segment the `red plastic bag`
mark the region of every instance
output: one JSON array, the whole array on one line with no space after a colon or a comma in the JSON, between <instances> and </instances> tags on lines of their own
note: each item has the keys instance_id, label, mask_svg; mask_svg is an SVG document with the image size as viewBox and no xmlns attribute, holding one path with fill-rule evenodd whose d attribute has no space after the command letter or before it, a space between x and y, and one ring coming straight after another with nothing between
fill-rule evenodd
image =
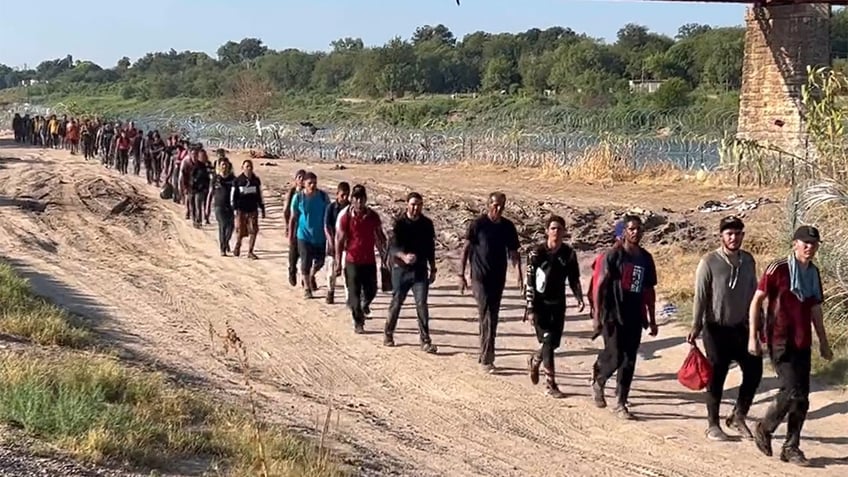
<instances>
[{"instance_id":1,"label":"red plastic bag","mask_svg":"<svg viewBox=\"0 0 848 477\"><path fill-rule=\"evenodd\" d=\"M710 362L697 346L692 346L677 375L678 381L687 388L696 391L703 390L708 385L712 378L713 370Z\"/></svg>"}]
</instances>

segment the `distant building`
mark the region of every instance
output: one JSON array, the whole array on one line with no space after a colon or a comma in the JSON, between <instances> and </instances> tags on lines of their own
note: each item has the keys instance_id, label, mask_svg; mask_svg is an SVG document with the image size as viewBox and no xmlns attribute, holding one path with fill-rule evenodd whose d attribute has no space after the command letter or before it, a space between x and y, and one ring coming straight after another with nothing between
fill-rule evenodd
<instances>
[{"instance_id":1,"label":"distant building","mask_svg":"<svg viewBox=\"0 0 848 477\"><path fill-rule=\"evenodd\" d=\"M649 93L647 94L655 93L664 82L663 80L629 80L629 88L631 93Z\"/></svg>"},{"instance_id":2,"label":"distant building","mask_svg":"<svg viewBox=\"0 0 848 477\"><path fill-rule=\"evenodd\" d=\"M30 86L41 83L40 82L40 81L36 79L31 79L27 80L21 80L21 86L27 87L25 86Z\"/></svg>"}]
</instances>

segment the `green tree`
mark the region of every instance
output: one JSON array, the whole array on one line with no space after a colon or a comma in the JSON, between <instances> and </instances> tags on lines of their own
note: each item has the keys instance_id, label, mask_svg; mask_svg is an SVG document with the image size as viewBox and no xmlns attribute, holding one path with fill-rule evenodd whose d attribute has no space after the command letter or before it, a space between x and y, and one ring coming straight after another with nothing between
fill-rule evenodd
<instances>
[{"instance_id":1,"label":"green tree","mask_svg":"<svg viewBox=\"0 0 848 477\"><path fill-rule=\"evenodd\" d=\"M686 81L680 78L671 78L663 83L651 97L652 101L658 109L664 110L682 108L691 104L691 96L692 88Z\"/></svg>"}]
</instances>

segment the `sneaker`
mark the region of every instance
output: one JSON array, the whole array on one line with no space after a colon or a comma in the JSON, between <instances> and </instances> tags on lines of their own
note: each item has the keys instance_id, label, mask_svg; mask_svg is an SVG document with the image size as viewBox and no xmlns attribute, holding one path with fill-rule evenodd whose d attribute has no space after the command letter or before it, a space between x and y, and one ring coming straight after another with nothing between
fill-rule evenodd
<instances>
[{"instance_id":1,"label":"sneaker","mask_svg":"<svg viewBox=\"0 0 848 477\"><path fill-rule=\"evenodd\" d=\"M365 333L364 326L361 324L356 324L354 330L355 333L358 334L363 334Z\"/></svg>"},{"instance_id":2,"label":"sneaker","mask_svg":"<svg viewBox=\"0 0 848 477\"><path fill-rule=\"evenodd\" d=\"M233 250L233 252L232 252L234 257L239 257L240 255L240 249L237 245Z\"/></svg>"},{"instance_id":3,"label":"sneaker","mask_svg":"<svg viewBox=\"0 0 848 477\"><path fill-rule=\"evenodd\" d=\"M228 256L227 255L226 251L221 251L220 254L220 256L224 257Z\"/></svg>"},{"instance_id":4,"label":"sneaker","mask_svg":"<svg viewBox=\"0 0 848 477\"><path fill-rule=\"evenodd\" d=\"M330 305L334 304L334 295L333 293L328 291L325 299L326 303L326 304Z\"/></svg>"},{"instance_id":5,"label":"sneaker","mask_svg":"<svg viewBox=\"0 0 848 477\"><path fill-rule=\"evenodd\" d=\"M389 347L394 347L395 343L392 336L390 335L385 335L383 345Z\"/></svg>"},{"instance_id":6,"label":"sneaker","mask_svg":"<svg viewBox=\"0 0 848 477\"><path fill-rule=\"evenodd\" d=\"M426 353L431 354L436 354L437 352L437 347L434 345L430 343L422 343L421 346L421 350Z\"/></svg>"},{"instance_id":7,"label":"sneaker","mask_svg":"<svg viewBox=\"0 0 848 477\"><path fill-rule=\"evenodd\" d=\"M546 385L545 395L546 395L555 399L560 399L565 397L565 394L560 391L556 383L550 383Z\"/></svg>"},{"instance_id":8,"label":"sneaker","mask_svg":"<svg viewBox=\"0 0 848 477\"><path fill-rule=\"evenodd\" d=\"M604 392L604 387L594 379L591 384L593 401L596 407L601 408L607 407L607 403L605 399Z\"/></svg>"},{"instance_id":9,"label":"sneaker","mask_svg":"<svg viewBox=\"0 0 848 477\"><path fill-rule=\"evenodd\" d=\"M635 420L635 416L631 414L626 404L619 403L613 410L614 415L619 418L623 420Z\"/></svg>"},{"instance_id":10,"label":"sneaker","mask_svg":"<svg viewBox=\"0 0 848 477\"><path fill-rule=\"evenodd\" d=\"M533 385L537 385L539 383L540 371L540 362L535 359L535 356L531 355L528 359L528 370L531 382Z\"/></svg>"},{"instance_id":11,"label":"sneaker","mask_svg":"<svg viewBox=\"0 0 848 477\"><path fill-rule=\"evenodd\" d=\"M363 311L364 316L365 314L366 319L371 319L371 312L370 305L363 305L362 309Z\"/></svg>"},{"instance_id":12,"label":"sneaker","mask_svg":"<svg viewBox=\"0 0 848 477\"><path fill-rule=\"evenodd\" d=\"M794 464L799 466L806 467L810 466L810 462L799 448L795 447L784 447L781 452L780 460L784 462Z\"/></svg>"},{"instance_id":13,"label":"sneaker","mask_svg":"<svg viewBox=\"0 0 848 477\"><path fill-rule=\"evenodd\" d=\"M253 253L254 252L249 252L247 256L250 260L258 260L258 256Z\"/></svg>"},{"instance_id":14,"label":"sneaker","mask_svg":"<svg viewBox=\"0 0 848 477\"><path fill-rule=\"evenodd\" d=\"M495 371L495 366L492 364L481 364L481 370L486 373L493 374Z\"/></svg>"},{"instance_id":15,"label":"sneaker","mask_svg":"<svg viewBox=\"0 0 848 477\"><path fill-rule=\"evenodd\" d=\"M289 273L288 279L290 286L294 286L293 287L297 285L297 281L296 272L295 274Z\"/></svg>"},{"instance_id":16,"label":"sneaker","mask_svg":"<svg viewBox=\"0 0 848 477\"><path fill-rule=\"evenodd\" d=\"M311 287L313 290L317 290L318 288L317 280L313 277L311 280Z\"/></svg>"},{"instance_id":17,"label":"sneaker","mask_svg":"<svg viewBox=\"0 0 848 477\"><path fill-rule=\"evenodd\" d=\"M313 298L313 294L312 290L308 289L304 289L304 298L307 299L311 299Z\"/></svg>"},{"instance_id":18,"label":"sneaker","mask_svg":"<svg viewBox=\"0 0 848 477\"><path fill-rule=\"evenodd\" d=\"M757 447L760 451L760 452L769 457L773 455L772 442L772 437L771 433L766 432L764 428L762 423L758 423L753 434L753 437Z\"/></svg>"},{"instance_id":19,"label":"sneaker","mask_svg":"<svg viewBox=\"0 0 848 477\"><path fill-rule=\"evenodd\" d=\"M712 425L707 428L705 434L706 438L711 441L728 441L729 439L726 433L722 430L720 426L716 425Z\"/></svg>"},{"instance_id":20,"label":"sneaker","mask_svg":"<svg viewBox=\"0 0 848 477\"><path fill-rule=\"evenodd\" d=\"M750 429L747 425L745 416L734 414L727 418L726 423L727 427L735 430L739 433L742 438L747 439L753 439L753 435Z\"/></svg>"}]
</instances>

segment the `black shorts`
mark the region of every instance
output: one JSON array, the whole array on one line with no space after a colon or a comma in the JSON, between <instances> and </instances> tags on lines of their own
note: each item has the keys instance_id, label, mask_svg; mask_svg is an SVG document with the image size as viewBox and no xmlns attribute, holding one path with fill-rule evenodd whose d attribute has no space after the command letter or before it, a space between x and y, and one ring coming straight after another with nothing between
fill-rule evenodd
<instances>
[{"instance_id":1,"label":"black shorts","mask_svg":"<svg viewBox=\"0 0 848 477\"><path fill-rule=\"evenodd\" d=\"M319 270L324 266L326 254L326 245L322 243L318 244L311 243L303 240L297 240L297 245L298 253L301 263L301 271L304 276L308 275L313 270Z\"/></svg>"}]
</instances>

